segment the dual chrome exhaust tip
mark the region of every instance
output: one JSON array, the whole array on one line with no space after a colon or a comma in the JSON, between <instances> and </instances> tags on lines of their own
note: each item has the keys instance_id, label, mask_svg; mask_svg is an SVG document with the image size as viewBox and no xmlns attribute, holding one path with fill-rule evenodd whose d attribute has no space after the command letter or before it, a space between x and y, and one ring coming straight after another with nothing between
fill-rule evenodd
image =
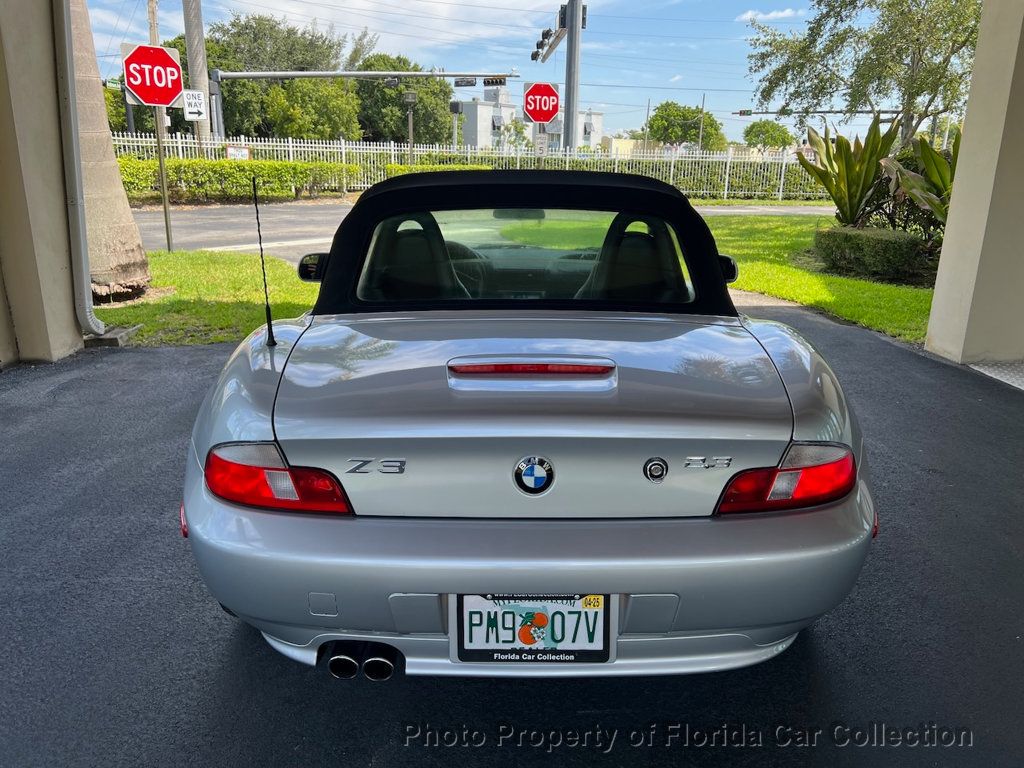
<instances>
[{"instance_id":1,"label":"dual chrome exhaust tip","mask_svg":"<svg viewBox=\"0 0 1024 768\"><path fill-rule=\"evenodd\" d=\"M361 669L366 679L377 682L389 680L393 675L400 659L400 653L393 647L378 643L368 643L339 641L331 643L325 655L327 670L333 678L345 680L354 679Z\"/></svg>"}]
</instances>

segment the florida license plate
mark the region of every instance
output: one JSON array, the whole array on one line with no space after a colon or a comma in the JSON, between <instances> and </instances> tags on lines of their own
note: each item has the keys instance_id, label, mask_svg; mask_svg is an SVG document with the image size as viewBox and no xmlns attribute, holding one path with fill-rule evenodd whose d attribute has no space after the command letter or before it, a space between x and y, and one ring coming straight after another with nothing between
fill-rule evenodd
<instances>
[{"instance_id":1,"label":"florida license plate","mask_svg":"<svg viewBox=\"0 0 1024 768\"><path fill-rule=\"evenodd\" d=\"M582 663L607 662L610 658L610 594L468 594L457 596L457 659L466 662L530 663Z\"/></svg>"}]
</instances>

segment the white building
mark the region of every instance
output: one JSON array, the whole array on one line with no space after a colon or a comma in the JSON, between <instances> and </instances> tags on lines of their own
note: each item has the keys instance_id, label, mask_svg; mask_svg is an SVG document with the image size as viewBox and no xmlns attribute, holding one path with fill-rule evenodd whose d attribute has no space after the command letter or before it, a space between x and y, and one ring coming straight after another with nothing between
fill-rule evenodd
<instances>
[{"instance_id":1,"label":"white building","mask_svg":"<svg viewBox=\"0 0 1024 768\"><path fill-rule=\"evenodd\" d=\"M575 141L570 145L575 148L586 147L599 150L603 136L603 113L590 110L581 110L577 121ZM548 151L560 151L563 147L564 109L549 124L528 123L528 135L536 148L544 142L548 141Z\"/></svg>"},{"instance_id":2,"label":"white building","mask_svg":"<svg viewBox=\"0 0 1024 768\"><path fill-rule=\"evenodd\" d=\"M471 147L490 148L499 144L502 130L516 119L525 122L527 138L537 147L546 142L548 151L559 151L562 147L562 127L564 123L562 114L546 125L527 122L521 110L521 104L512 103L506 86L485 88L483 100L477 98L461 102L463 119L462 128L462 143ZM603 113L588 110L579 112L576 142L571 146L599 148L603 134Z\"/></svg>"},{"instance_id":3,"label":"white building","mask_svg":"<svg viewBox=\"0 0 1024 768\"><path fill-rule=\"evenodd\" d=\"M462 144L473 147L487 148L495 146L503 128L511 123L518 116L518 107L510 101L507 87L494 87L484 89L484 100L475 99L461 102L463 118L462 131Z\"/></svg>"}]
</instances>

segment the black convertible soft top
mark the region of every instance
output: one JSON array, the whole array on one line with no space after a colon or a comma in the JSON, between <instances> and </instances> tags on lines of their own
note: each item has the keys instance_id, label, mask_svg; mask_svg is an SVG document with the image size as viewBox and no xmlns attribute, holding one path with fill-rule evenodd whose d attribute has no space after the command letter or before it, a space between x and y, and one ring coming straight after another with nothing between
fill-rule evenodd
<instances>
[{"instance_id":1,"label":"black convertible soft top","mask_svg":"<svg viewBox=\"0 0 1024 768\"><path fill-rule=\"evenodd\" d=\"M464 304L449 302L382 304L357 299L356 287L376 224L396 214L438 210L522 208L594 210L656 215L674 227L685 256L697 298L685 304L652 306L631 304L611 307L607 301L595 302L593 309L608 310L673 312L729 316L736 316L719 263L716 244L706 224L679 189L654 179L633 174L543 170L488 170L405 174L376 184L361 195L336 232L326 265L322 269L322 285L312 314L340 314L364 312L431 309L589 309L587 300L473 300Z\"/></svg>"}]
</instances>

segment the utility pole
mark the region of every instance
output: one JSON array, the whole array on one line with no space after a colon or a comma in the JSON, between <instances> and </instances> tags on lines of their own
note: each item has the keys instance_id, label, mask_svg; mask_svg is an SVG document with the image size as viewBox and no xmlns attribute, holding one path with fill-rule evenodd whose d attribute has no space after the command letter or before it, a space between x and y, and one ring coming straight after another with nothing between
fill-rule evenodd
<instances>
[{"instance_id":1,"label":"utility pole","mask_svg":"<svg viewBox=\"0 0 1024 768\"><path fill-rule=\"evenodd\" d=\"M698 143L698 152L702 151L703 147L704 122L706 94L702 94L702 99L701 103L699 132Z\"/></svg>"},{"instance_id":2,"label":"utility pole","mask_svg":"<svg viewBox=\"0 0 1024 768\"><path fill-rule=\"evenodd\" d=\"M201 0L182 0L189 85L191 89L202 91L206 107L206 116L193 123L197 137L204 146L211 133L209 117L210 109L209 79L201 5Z\"/></svg>"},{"instance_id":3,"label":"utility pole","mask_svg":"<svg viewBox=\"0 0 1024 768\"><path fill-rule=\"evenodd\" d=\"M650 111L651 102L649 97L647 103L646 114L643 133L643 151L647 151L648 147L648 143Z\"/></svg>"},{"instance_id":4,"label":"utility pole","mask_svg":"<svg viewBox=\"0 0 1024 768\"><path fill-rule=\"evenodd\" d=\"M160 46L158 24L158 0L148 0L149 43L152 45ZM163 143L167 139L166 112L165 108L154 107L155 129L157 136L159 142Z\"/></svg>"},{"instance_id":5,"label":"utility pole","mask_svg":"<svg viewBox=\"0 0 1024 768\"><path fill-rule=\"evenodd\" d=\"M563 149L569 147L576 149L576 131L579 119L580 65L581 33L586 27L586 7L581 0L569 0L561 6L558 15L557 30L549 29L543 30L534 50L531 54L531 60L545 62L552 56L562 39L567 39L564 109L563 132Z\"/></svg>"},{"instance_id":6,"label":"utility pole","mask_svg":"<svg viewBox=\"0 0 1024 768\"><path fill-rule=\"evenodd\" d=\"M579 108L580 51L583 22L583 0L568 0L566 7L567 48L566 53L566 72L565 79L566 87L565 114L563 126L563 137L564 147L574 151L576 147L576 138Z\"/></svg>"},{"instance_id":7,"label":"utility pole","mask_svg":"<svg viewBox=\"0 0 1024 768\"><path fill-rule=\"evenodd\" d=\"M134 115L132 106L128 99L126 87L122 81L121 88L121 93L124 104L126 116L126 130L130 133L134 133L135 131Z\"/></svg>"}]
</instances>

